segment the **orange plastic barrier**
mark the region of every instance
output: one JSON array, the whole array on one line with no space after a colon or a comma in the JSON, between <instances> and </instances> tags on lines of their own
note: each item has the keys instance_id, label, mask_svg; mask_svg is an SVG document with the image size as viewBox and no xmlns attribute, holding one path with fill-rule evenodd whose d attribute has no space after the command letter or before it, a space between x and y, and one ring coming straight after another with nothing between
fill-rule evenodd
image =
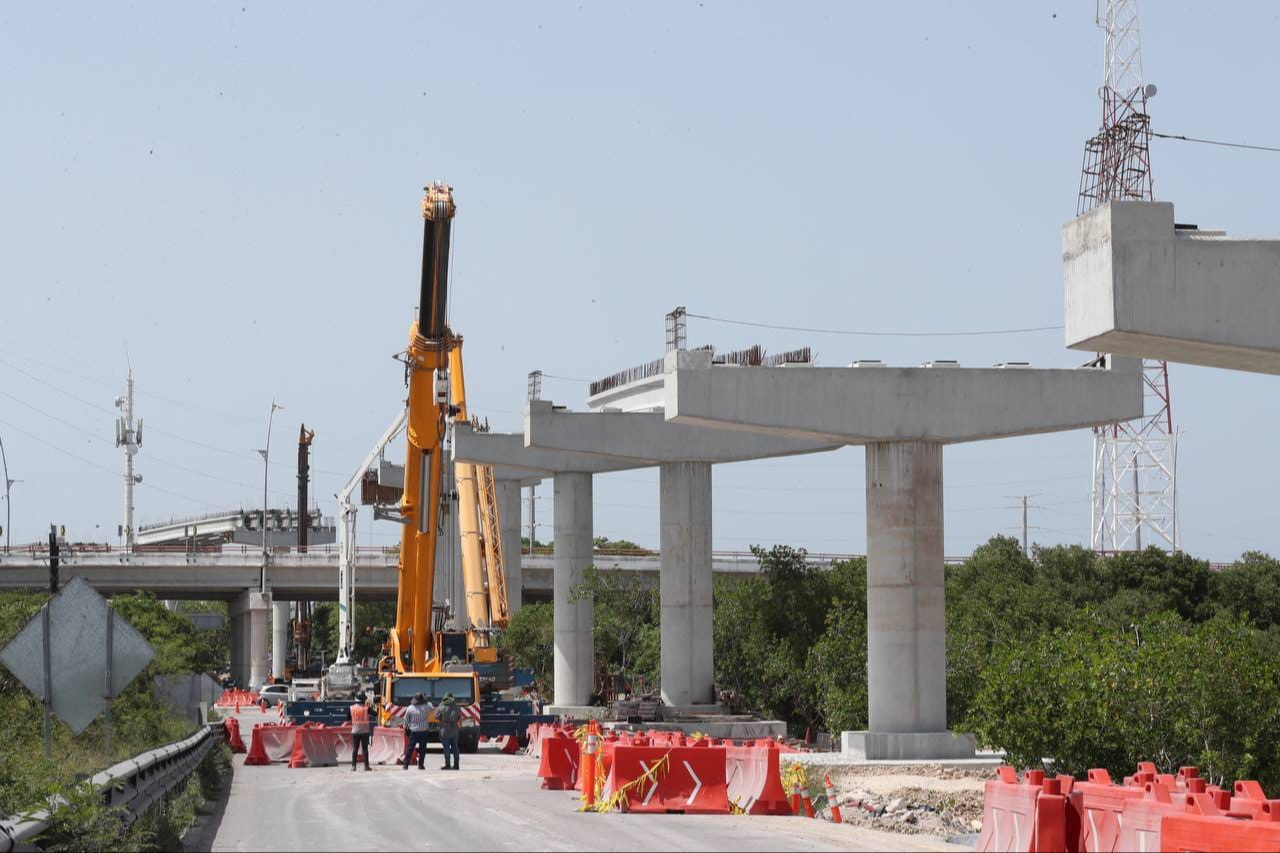
<instances>
[{"instance_id":1,"label":"orange plastic barrier","mask_svg":"<svg viewBox=\"0 0 1280 853\"><path fill-rule=\"evenodd\" d=\"M224 731L227 742L233 753L238 754L242 754L246 752L246 748L240 733L239 722L235 717L230 717L224 721Z\"/></svg>"},{"instance_id":2,"label":"orange plastic barrier","mask_svg":"<svg viewBox=\"0 0 1280 853\"><path fill-rule=\"evenodd\" d=\"M753 815L788 815L793 814L781 780L779 751L771 741L765 741L765 746L723 747L726 757L726 789L728 799L738 805L745 813Z\"/></svg>"},{"instance_id":3,"label":"orange plastic barrier","mask_svg":"<svg viewBox=\"0 0 1280 853\"><path fill-rule=\"evenodd\" d=\"M623 811L639 812L709 814L728 814L730 810L725 776L726 756L724 747L664 746L634 746L620 745L615 748L606 787L606 798L618 792L625 792L620 804Z\"/></svg>"},{"instance_id":4,"label":"orange plastic barrier","mask_svg":"<svg viewBox=\"0 0 1280 853\"><path fill-rule=\"evenodd\" d=\"M1203 813L1171 815L1163 820L1161 829L1160 850L1175 853L1181 851L1202 851L1206 853L1229 853L1233 851L1257 851L1261 853L1280 853L1280 800L1267 801L1248 819L1212 814L1215 808L1210 797L1204 794L1192 794L1188 812L1193 808Z\"/></svg>"},{"instance_id":5,"label":"orange plastic barrier","mask_svg":"<svg viewBox=\"0 0 1280 853\"><path fill-rule=\"evenodd\" d=\"M542 788L552 790L573 790L576 784L580 762L578 741L570 737L556 735L541 737L541 757L538 775L542 780Z\"/></svg>"},{"instance_id":6,"label":"orange plastic barrier","mask_svg":"<svg viewBox=\"0 0 1280 853\"><path fill-rule=\"evenodd\" d=\"M1143 798L1130 801L1124 807L1116 840L1116 850L1133 851L1153 851L1161 849L1162 843L1161 827L1165 818L1186 813L1186 798L1181 797L1179 802L1175 802L1169 789L1163 782L1146 782L1143 789Z\"/></svg>"},{"instance_id":7,"label":"orange plastic barrier","mask_svg":"<svg viewBox=\"0 0 1280 853\"><path fill-rule=\"evenodd\" d=\"M407 737L404 729L400 728L376 726L371 737L369 749L371 763L382 764L394 764L402 758L407 742Z\"/></svg>"},{"instance_id":8,"label":"orange plastic barrier","mask_svg":"<svg viewBox=\"0 0 1280 853\"><path fill-rule=\"evenodd\" d=\"M977 846L979 853L990 851L1036 853L1040 851L1067 851L1074 853L1082 849L1081 827L1079 816L1083 807L1080 792L1070 790L1063 794L1064 780L1070 788L1070 780L1046 779L1043 771L1028 771L1020 784L1013 768L1000 766L997 770L998 778L987 782L985 788L983 828Z\"/></svg>"},{"instance_id":9,"label":"orange plastic barrier","mask_svg":"<svg viewBox=\"0 0 1280 853\"><path fill-rule=\"evenodd\" d=\"M225 690L215 703L215 707L237 707L241 705L257 704L258 700L258 693L254 691L232 690Z\"/></svg>"},{"instance_id":10,"label":"orange plastic barrier","mask_svg":"<svg viewBox=\"0 0 1280 853\"><path fill-rule=\"evenodd\" d=\"M264 746L264 732L265 726L259 725L253 728L251 735L251 744L244 763L245 766L264 766L271 764L271 759L268 755Z\"/></svg>"},{"instance_id":11,"label":"orange plastic barrier","mask_svg":"<svg viewBox=\"0 0 1280 853\"><path fill-rule=\"evenodd\" d=\"M322 725L307 724L293 729L294 734L293 749L289 762L289 768L332 766L337 765L337 738L335 733Z\"/></svg>"}]
</instances>

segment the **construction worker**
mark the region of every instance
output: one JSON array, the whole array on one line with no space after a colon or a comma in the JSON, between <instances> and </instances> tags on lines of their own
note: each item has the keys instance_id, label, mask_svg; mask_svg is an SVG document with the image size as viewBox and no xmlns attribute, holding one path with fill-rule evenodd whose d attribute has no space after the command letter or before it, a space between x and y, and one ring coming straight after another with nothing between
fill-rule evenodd
<instances>
[{"instance_id":1,"label":"construction worker","mask_svg":"<svg viewBox=\"0 0 1280 853\"><path fill-rule=\"evenodd\" d=\"M430 707L424 694L418 693L413 697L404 717L404 725L408 732L408 742L402 762L405 770L409 769L410 763L414 750L418 750L418 769L423 771L428 740L428 722L430 711Z\"/></svg>"},{"instance_id":2,"label":"construction worker","mask_svg":"<svg viewBox=\"0 0 1280 853\"><path fill-rule=\"evenodd\" d=\"M370 713L367 694L362 691L356 694L356 702L349 707L348 715L351 722L353 742L352 751L352 772L356 771L358 757L363 745L364 771L370 771L369 752L371 734Z\"/></svg>"},{"instance_id":3,"label":"construction worker","mask_svg":"<svg viewBox=\"0 0 1280 853\"><path fill-rule=\"evenodd\" d=\"M441 770L459 770L459 724L461 716L461 712L452 693L446 693L439 708L436 712L436 717L439 727L440 739L445 759L445 763ZM452 767L449 763L452 754Z\"/></svg>"}]
</instances>

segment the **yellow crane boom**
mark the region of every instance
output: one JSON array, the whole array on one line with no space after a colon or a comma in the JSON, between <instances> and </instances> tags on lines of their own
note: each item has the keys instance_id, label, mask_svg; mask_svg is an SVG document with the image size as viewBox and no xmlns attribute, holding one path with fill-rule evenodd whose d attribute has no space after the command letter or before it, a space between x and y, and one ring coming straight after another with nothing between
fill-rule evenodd
<instances>
[{"instance_id":1,"label":"yellow crane boom","mask_svg":"<svg viewBox=\"0 0 1280 853\"><path fill-rule=\"evenodd\" d=\"M426 672L429 659L437 670L440 662L433 653L432 616L435 555L441 527L441 487L444 441L450 414L448 370L451 351L462 343L447 326L448 266L451 227L455 209L451 189L441 182L428 186L422 206L424 220L422 269L418 320L411 325L407 350L408 392L407 453L401 511L403 526L398 571L397 621L389 636L389 657L396 672Z\"/></svg>"}]
</instances>

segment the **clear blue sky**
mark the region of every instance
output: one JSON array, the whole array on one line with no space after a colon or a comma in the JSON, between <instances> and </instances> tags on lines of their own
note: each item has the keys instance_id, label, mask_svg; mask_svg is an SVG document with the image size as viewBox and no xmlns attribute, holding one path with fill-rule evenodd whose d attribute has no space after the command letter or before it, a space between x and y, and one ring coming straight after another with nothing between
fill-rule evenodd
<instances>
[{"instance_id":1,"label":"clear blue sky","mask_svg":"<svg viewBox=\"0 0 1280 853\"><path fill-rule=\"evenodd\" d=\"M128 346L146 424L137 515L143 521L260 501L262 433L272 397L286 406L276 421L272 501L293 503L292 450L300 419L316 430L314 491L331 514L334 493L393 414L404 391L397 363L417 295L422 184L443 177L457 193L452 325L465 336L470 397L497 429L518 429L528 370L589 379L661 354L664 314L677 304L714 316L834 328L938 331L1061 323L1060 224L1074 213L1082 143L1098 126L1102 40L1090 3L764 4L694 0L626 6L619 4L281 4L5 5L0 11L0 176L0 428L14 478L14 541L32 541L55 520L75 539L113 539L121 516L120 452L113 447L112 399L123 390ZM1277 380L1175 366L1172 385L1181 442L1182 520L1187 550L1220 560L1250 548L1280 551L1275 519ZM1276 78L1280 11L1271 3L1159 2L1141 8L1146 77L1161 88L1150 108L1159 131L1280 145L1280 121L1268 106ZM1020 521L1009 496L1036 493L1035 540L1081 542L1088 536L1090 435L1080 432L947 449L947 553L960 554ZM719 549L782 541L820 551L859 552L865 547L862 451L850 448L827 457L718 467L714 540ZM1280 235L1275 193L1280 157L1156 140L1152 156L1157 197L1176 202L1178 219L1245 234ZM691 320L691 344L814 346L827 365L870 356L903 365L948 356L976 366L1014 359L1051 367L1080 363L1055 332L1006 337L893 340L760 331ZM656 471L596 478L597 531L657 544ZM584 385L548 379L543 396L581 408ZM395 527L373 530L377 542L395 538Z\"/></svg>"}]
</instances>

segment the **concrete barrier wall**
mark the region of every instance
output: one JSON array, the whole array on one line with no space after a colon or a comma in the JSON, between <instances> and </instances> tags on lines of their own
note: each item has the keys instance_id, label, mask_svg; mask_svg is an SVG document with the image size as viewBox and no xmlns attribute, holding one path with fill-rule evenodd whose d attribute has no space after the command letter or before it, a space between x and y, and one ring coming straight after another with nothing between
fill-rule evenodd
<instances>
[{"instance_id":1,"label":"concrete barrier wall","mask_svg":"<svg viewBox=\"0 0 1280 853\"><path fill-rule=\"evenodd\" d=\"M155 676L155 695L172 707L176 712L195 724L200 726L201 703L205 703L205 708L212 708L224 690L212 677L204 673L183 675Z\"/></svg>"}]
</instances>

